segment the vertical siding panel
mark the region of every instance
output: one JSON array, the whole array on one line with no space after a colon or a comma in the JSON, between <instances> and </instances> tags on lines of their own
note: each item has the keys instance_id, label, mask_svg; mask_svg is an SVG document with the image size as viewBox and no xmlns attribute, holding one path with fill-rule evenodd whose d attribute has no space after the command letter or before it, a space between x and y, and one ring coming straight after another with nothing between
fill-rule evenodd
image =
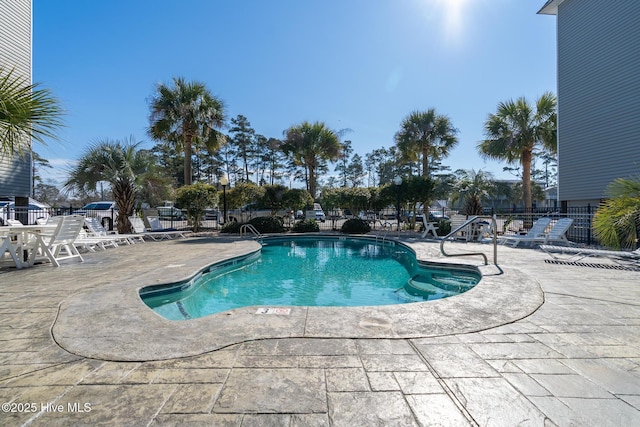
<instances>
[{"instance_id":1,"label":"vertical siding panel","mask_svg":"<svg viewBox=\"0 0 640 427\"><path fill-rule=\"evenodd\" d=\"M31 82L32 70L31 54L32 50L32 17L31 13L32 4L31 0L0 0L0 65L7 70L14 69L14 73L23 77L27 82ZM31 192L31 157L28 155L24 157L16 156L0 156L0 196L29 196Z\"/></svg>"},{"instance_id":2,"label":"vertical siding panel","mask_svg":"<svg viewBox=\"0 0 640 427\"><path fill-rule=\"evenodd\" d=\"M559 164L559 199L565 201L596 201L605 197L607 185L617 178L634 176L640 174L640 84L640 0L603 1L599 0L566 0L558 6L558 32Z\"/></svg>"}]
</instances>

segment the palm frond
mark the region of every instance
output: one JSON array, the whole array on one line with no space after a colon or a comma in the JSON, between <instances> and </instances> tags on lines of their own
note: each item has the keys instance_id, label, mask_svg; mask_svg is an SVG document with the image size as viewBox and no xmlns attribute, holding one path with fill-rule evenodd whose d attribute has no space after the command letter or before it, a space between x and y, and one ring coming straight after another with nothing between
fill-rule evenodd
<instances>
[{"instance_id":1,"label":"palm frond","mask_svg":"<svg viewBox=\"0 0 640 427\"><path fill-rule=\"evenodd\" d=\"M618 178L608 186L607 193L611 198L603 202L598 208L593 220L594 235L605 245L616 249L625 248L635 249L638 245L640 225L640 176L633 178Z\"/></svg>"},{"instance_id":2,"label":"palm frond","mask_svg":"<svg viewBox=\"0 0 640 427\"><path fill-rule=\"evenodd\" d=\"M184 183L191 183L191 152L193 148L197 150L202 147L217 149L222 138L218 135L218 130L225 126L225 105L223 101L210 93L205 84L197 81L187 81L182 77L174 77L172 86L161 83L156 86L156 94L151 98L148 134L152 139L169 142L178 150L184 152Z\"/></svg>"},{"instance_id":3,"label":"palm frond","mask_svg":"<svg viewBox=\"0 0 640 427\"><path fill-rule=\"evenodd\" d=\"M23 78L14 75L14 70L6 71L0 66L0 154L13 154L31 150L30 141L34 140L45 145L45 138L57 138L56 130L63 126L62 117L64 113L58 101L48 89L41 89L38 84L31 84Z\"/></svg>"}]
</instances>

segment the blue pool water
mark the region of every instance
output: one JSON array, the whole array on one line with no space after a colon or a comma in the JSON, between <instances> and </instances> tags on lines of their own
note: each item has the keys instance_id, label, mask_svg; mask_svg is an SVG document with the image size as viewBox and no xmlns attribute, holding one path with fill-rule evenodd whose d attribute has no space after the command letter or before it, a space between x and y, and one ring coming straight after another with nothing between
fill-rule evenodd
<instances>
[{"instance_id":1,"label":"blue pool water","mask_svg":"<svg viewBox=\"0 0 640 427\"><path fill-rule=\"evenodd\" d=\"M147 287L140 291L143 301L163 317L174 320L202 317L207 315L245 306L373 306L432 300L459 294L473 287L481 279L478 273L465 270L431 269L420 266L413 251L404 245L377 242L371 239L341 238L278 238L266 239L262 250L255 254L212 266L187 283Z\"/></svg>"}]
</instances>

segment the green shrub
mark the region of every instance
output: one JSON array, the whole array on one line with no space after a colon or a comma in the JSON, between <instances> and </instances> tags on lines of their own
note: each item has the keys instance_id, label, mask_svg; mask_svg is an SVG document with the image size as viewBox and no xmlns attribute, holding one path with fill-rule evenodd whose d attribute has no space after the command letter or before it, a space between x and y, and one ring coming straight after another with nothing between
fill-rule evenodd
<instances>
[{"instance_id":1,"label":"green shrub","mask_svg":"<svg viewBox=\"0 0 640 427\"><path fill-rule=\"evenodd\" d=\"M280 217L271 216L269 217L260 217L252 218L248 223L252 225L261 233L281 233L285 231L283 221Z\"/></svg>"},{"instance_id":2,"label":"green shrub","mask_svg":"<svg viewBox=\"0 0 640 427\"><path fill-rule=\"evenodd\" d=\"M228 221L227 223L223 225L219 233L235 234L239 234L240 230L240 227L242 224L235 221Z\"/></svg>"},{"instance_id":3,"label":"green shrub","mask_svg":"<svg viewBox=\"0 0 640 427\"><path fill-rule=\"evenodd\" d=\"M437 232L439 236L444 236L448 235L451 231L451 222L448 220L444 219L440 219L438 222L437 227L438 227Z\"/></svg>"},{"instance_id":4,"label":"green shrub","mask_svg":"<svg viewBox=\"0 0 640 427\"><path fill-rule=\"evenodd\" d=\"M295 223L291 229L292 232L319 232L319 225L315 219L306 219Z\"/></svg>"},{"instance_id":5,"label":"green shrub","mask_svg":"<svg viewBox=\"0 0 640 427\"><path fill-rule=\"evenodd\" d=\"M343 224L341 230L342 233L353 234L365 234L371 231L371 227L367 221L357 218L346 220Z\"/></svg>"},{"instance_id":6,"label":"green shrub","mask_svg":"<svg viewBox=\"0 0 640 427\"><path fill-rule=\"evenodd\" d=\"M177 190L177 196L176 201L179 206L187 211L187 215L195 233L199 230L200 222L204 217L206 208L215 204L218 198L216 188L212 185L201 183L195 183L197 184L183 186Z\"/></svg>"},{"instance_id":7,"label":"green shrub","mask_svg":"<svg viewBox=\"0 0 640 427\"><path fill-rule=\"evenodd\" d=\"M600 204L593 219L593 227L595 236L603 245L617 250L623 248L636 249L640 243L640 175L632 178L618 178L607 187L607 194L610 198Z\"/></svg>"}]
</instances>

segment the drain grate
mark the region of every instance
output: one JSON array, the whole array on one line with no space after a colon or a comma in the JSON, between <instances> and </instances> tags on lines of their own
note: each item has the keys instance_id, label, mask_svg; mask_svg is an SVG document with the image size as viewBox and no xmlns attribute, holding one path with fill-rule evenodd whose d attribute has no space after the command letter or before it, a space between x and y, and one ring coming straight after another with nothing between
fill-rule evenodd
<instances>
[{"instance_id":1,"label":"drain grate","mask_svg":"<svg viewBox=\"0 0 640 427\"><path fill-rule=\"evenodd\" d=\"M546 259L545 262L550 264L567 265L584 267L597 268L616 270L627 271L640 271L640 267L629 266L614 264L589 263L573 261L554 260Z\"/></svg>"}]
</instances>

